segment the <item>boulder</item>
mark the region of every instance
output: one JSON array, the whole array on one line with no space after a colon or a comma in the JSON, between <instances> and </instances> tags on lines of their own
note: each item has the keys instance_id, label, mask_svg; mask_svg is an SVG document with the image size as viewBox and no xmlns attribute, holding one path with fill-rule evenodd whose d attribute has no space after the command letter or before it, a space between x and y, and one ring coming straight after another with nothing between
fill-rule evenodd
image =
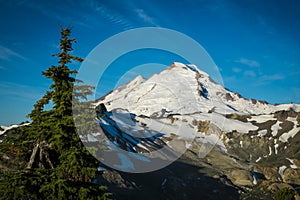
<instances>
[{"instance_id":1,"label":"boulder","mask_svg":"<svg viewBox=\"0 0 300 200\"><path fill-rule=\"evenodd\" d=\"M278 172L278 168L276 167L269 167L255 166L254 169L254 171L259 173L263 174L266 179L270 181L274 182L278 181L279 174Z\"/></svg>"},{"instance_id":2,"label":"boulder","mask_svg":"<svg viewBox=\"0 0 300 200\"><path fill-rule=\"evenodd\" d=\"M253 178L250 173L249 171L241 169L234 169L229 173L229 177L233 183L234 184L240 186L253 186Z\"/></svg>"}]
</instances>

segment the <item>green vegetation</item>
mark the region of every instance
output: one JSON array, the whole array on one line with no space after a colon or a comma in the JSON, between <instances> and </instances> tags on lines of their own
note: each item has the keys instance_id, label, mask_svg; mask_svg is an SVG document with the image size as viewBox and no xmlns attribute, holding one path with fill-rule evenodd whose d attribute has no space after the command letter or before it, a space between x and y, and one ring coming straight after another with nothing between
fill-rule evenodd
<instances>
[{"instance_id":1,"label":"green vegetation","mask_svg":"<svg viewBox=\"0 0 300 200\"><path fill-rule=\"evenodd\" d=\"M264 186L256 185L250 190L245 191L247 192L241 193L241 194L239 198L241 200L259 200L257 199L265 200L269 200L273 199L272 196L272 192L265 187Z\"/></svg>"},{"instance_id":2,"label":"green vegetation","mask_svg":"<svg viewBox=\"0 0 300 200\"><path fill-rule=\"evenodd\" d=\"M279 190L275 193L275 198L273 199L278 200L294 200L295 198L296 193L293 189L289 188L283 188Z\"/></svg>"},{"instance_id":3,"label":"green vegetation","mask_svg":"<svg viewBox=\"0 0 300 200\"><path fill-rule=\"evenodd\" d=\"M75 61L82 62L83 59L69 54L73 50L72 45L76 41L75 37L70 39L71 29L61 27L60 52L52 55L59 58L58 66L52 66L42 73L53 82L50 88L42 98L38 100L29 116L33 122L29 126L17 128L10 131L8 135L0 145L0 151L1 161L0 170L1 174L0 189L0 199L109 199L111 195L106 191L105 187L100 186L92 183L99 164L97 160L89 153L81 142L76 130L72 113L72 102L80 102L92 93L93 87L86 85L74 86L77 81L73 76L78 72L75 70L70 70L67 65ZM76 112L86 109L89 103L77 104ZM49 110L43 109L51 100L53 103L53 108ZM83 123L88 122L83 120Z\"/></svg>"}]
</instances>

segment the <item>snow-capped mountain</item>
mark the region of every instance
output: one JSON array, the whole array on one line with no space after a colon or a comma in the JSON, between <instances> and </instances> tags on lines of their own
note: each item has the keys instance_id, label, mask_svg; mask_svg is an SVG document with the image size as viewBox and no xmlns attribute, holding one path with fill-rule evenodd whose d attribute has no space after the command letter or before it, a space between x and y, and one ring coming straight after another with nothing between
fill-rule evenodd
<instances>
[{"instance_id":1,"label":"snow-capped mountain","mask_svg":"<svg viewBox=\"0 0 300 200\"><path fill-rule=\"evenodd\" d=\"M108 110L120 108L125 109L129 112L139 116L145 116L141 120L148 124L153 130L162 131L162 123L164 129L166 129L171 117L184 122L188 129L194 129L191 131L177 131L177 134L186 137L194 137L194 134L199 134L198 128L195 124L195 121L209 121L215 125L224 132L237 131L241 133L248 133L259 129L257 124L251 123L251 115L261 115L266 121L274 119L273 113L280 111L286 111L291 110L296 112L300 112L300 105L294 104L289 104L273 105L266 102L252 99L247 99L238 94L227 90L222 86L213 81L208 74L202 71L194 65L187 65L180 63L174 63L159 74L156 74L146 80L140 76L137 77L129 83L114 90L97 101L97 105L104 103ZM227 116L232 114L250 116L242 121L233 119ZM165 134L174 133L174 127L176 124L171 123L170 130L163 130Z\"/></svg>"},{"instance_id":2,"label":"snow-capped mountain","mask_svg":"<svg viewBox=\"0 0 300 200\"><path fill-rule=\"evenodd\" d=\"M226 90L223 86L216 83L212 80L208 74L202 71L196 65L188 65L180 63L174 63L159 74L155 74L147 80L139 76L127 84L118 88L99 100L98 103L105 103L108 109L122 108L138 115L146 115L144 116L171 114L189 114L197 112L206 113L213 110L218 113L225 114L233 113L256 114L268 114L280 110L286 110L293 109L299 112L300 106L295 104L273 105L266 102L252 99L246 99L237 93Z\"/></svg>"},{"instance_id":3,"label":"snow-capped mountain","mask_svg":"<svg viewBox=\"0 0 300 200\"><path fill-rule=\"evenodd\" d=\"M207 165L237 186L251 186L262 183L258 175L262 175L268 183L279 182L294 184L300 184L300 152L298 146L300 139L300 104L289 104L273 105L263 101L244 98L237 93L232 92L212 80L209 75L194 65L188 65L180 63L174 63L165 70L146 79L139 76L127 84L112 91L97 101L96 105L105 105L109 113L117 112L117 114L108 114L109 118L100 118L99 125L107 124L116 127L120 127L126 133L136 132L140 130L146 130L155 133L160 133L158 139L176 151L177 146L185 146L192 154L184 154L202 165ZM124 119L120 118L119 110L130 115L134 114L134 126L124 123ZM141 143L131 143L132 148L146 143L141 139ZM116 135L104 129L108 135ZM113 141L121 141L114 137Z\"/></svg>"}]
</instances>

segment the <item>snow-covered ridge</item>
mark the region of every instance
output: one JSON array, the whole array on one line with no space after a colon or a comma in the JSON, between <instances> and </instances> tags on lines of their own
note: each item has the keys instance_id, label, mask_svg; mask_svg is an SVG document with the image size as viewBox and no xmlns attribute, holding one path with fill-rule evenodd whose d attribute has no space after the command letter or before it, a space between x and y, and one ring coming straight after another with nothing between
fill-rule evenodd
<instances>
[{"instance_id":1,"label":"snow-covered ridge","mask_svg":"<svg viewBox=\"0 0 300 200\"><path fill-rule=\"evenodd\" d=\"M160 113L164 110L171 114L185 114L197 112L207 113L213 111L223 114L233 113L248 114L268 114L273 113L279 110L291 110L300 111L300 105L294 104L289 104L273 105L266 102L252 99L247 99L236 93L230 91L213 81L207 73L201 70L197 66L190 64L184 64L176 62L169 66L166 70L154 75L147 80L139 76L127 84L118 88L97 101L97 104L104 103L109 110L120 108L126 109L130 112L139 115L149 116Z\"/></svg>"},{"instance_id":2,"label":"snow-covered ridge","mask_svg":"<svg viewBox=\"0 0 300 200\"><path fill-rule=\"evenodd\" d=\"M146 79L139 76L127 84L116 89L97 101L97 104L103 103L109 111L121 108L136 115L138 120L144 123L152 130L160 132L166 135L174 134L182 138L190 139L196 137L202 138L206 142L217 144L222 147L225 144L217 140L221 139L221 135L213 132L208 134L213 128L208 129L208 132L202 132L199 127L201 123L209 122L211 127L217 127L222 133L237 132L242 134L255 133L251 138L256 137L262 138L267 136L270 140L274 140L274 144L270 144L267 152L260 156L264 158L274 154L280 153L280 146L292 139L299 133L300 129L296 118L287 118L283 120L279 120L276 113L278 111L285 110L300 111L300 106L296 104L273 105L265 102L252 99L247 99L236 93L230 91L213 81L208 74L204 72L194 65L188 65L180 63L174 63L165 70ZM293 127L285 132L283 128L286 124L290 124L293 123ZM246 116L242 120L237 116ZM225 137L224 142L228 140Z\"/></svg>"},{"instance_id":3,"label":"snow-covered ridge","mask_svg":"<svg viewBox=\"0 0 300 200\"><path fill-rule=\"evenodd\" d=\"M29 123L24 123L22 124L17 125L5 126L0 126L1 127L0 134L1 136L3 134L8 130L22 126L25 126L31 124Z\"/></svg>"}]
</instances>

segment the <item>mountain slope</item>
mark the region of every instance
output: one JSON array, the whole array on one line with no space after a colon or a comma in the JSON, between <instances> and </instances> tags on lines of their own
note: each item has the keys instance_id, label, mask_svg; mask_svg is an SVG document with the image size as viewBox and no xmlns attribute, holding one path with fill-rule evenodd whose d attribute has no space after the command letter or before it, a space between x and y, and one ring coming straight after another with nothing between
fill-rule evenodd
<instances>
[{"instance_id":1,"label":"mountain slope","mask_svg":"<svg viewBox=\"0 0 300 200\"><path fill-rule=\"evenodd\" d=\"M280 110L286 110L293 109L297 111L300 111L300 106L295 104L277 105L277 106L269 104L267 102L250 99L246 99L237 93L234 93L226 89L212 80L207 73L203 72L194 65L187 65L180 63L173 63L170 67L158 74L156 74L146 80L139 76L128 84L118 88L99 100L98 103L105 103L108 109L121 108L126 109L130 112L140 115L150 116L156 113L167 112L171 114L185 114L197 112L203 112L205 113L214 110L219 113L225 114L232 113L257 114L268 114Z\"/></svg>"},{"instance_id":2,"label":"mountain slope","mask_svg":"<svg viewBox=\"0 0 300 200\"><path fill-rule=\"evenodd\" d=\"M129 122L124 123L120 117L120 110L128 115L134 114L134 126L141 130L146 128L151 133L161 133L158 139L163 141L162 146L166 145L175 151L182 151L183 146L185 151L180 159L187 163L203 168L205 175L212 177L216 176L221 180L243 192L243 188L263 187L270 188L279 187L279 184L290 184L296 187L300 184L300 151L299 147L300 141L300 105L292 104L273 105L266 102L252 99L247 99L236 93L230 91L213 81L208 74L200 70L194 65L187 65L180 63L173 63L170 67L158 74L154 75L147 80L139 76L127 84L114 90L97 101L97 105L102 104L106 106L108 111L112 112L110 124L116 124L123 130L128 131L132 127Z\"/></svg>"}]
</instances>

